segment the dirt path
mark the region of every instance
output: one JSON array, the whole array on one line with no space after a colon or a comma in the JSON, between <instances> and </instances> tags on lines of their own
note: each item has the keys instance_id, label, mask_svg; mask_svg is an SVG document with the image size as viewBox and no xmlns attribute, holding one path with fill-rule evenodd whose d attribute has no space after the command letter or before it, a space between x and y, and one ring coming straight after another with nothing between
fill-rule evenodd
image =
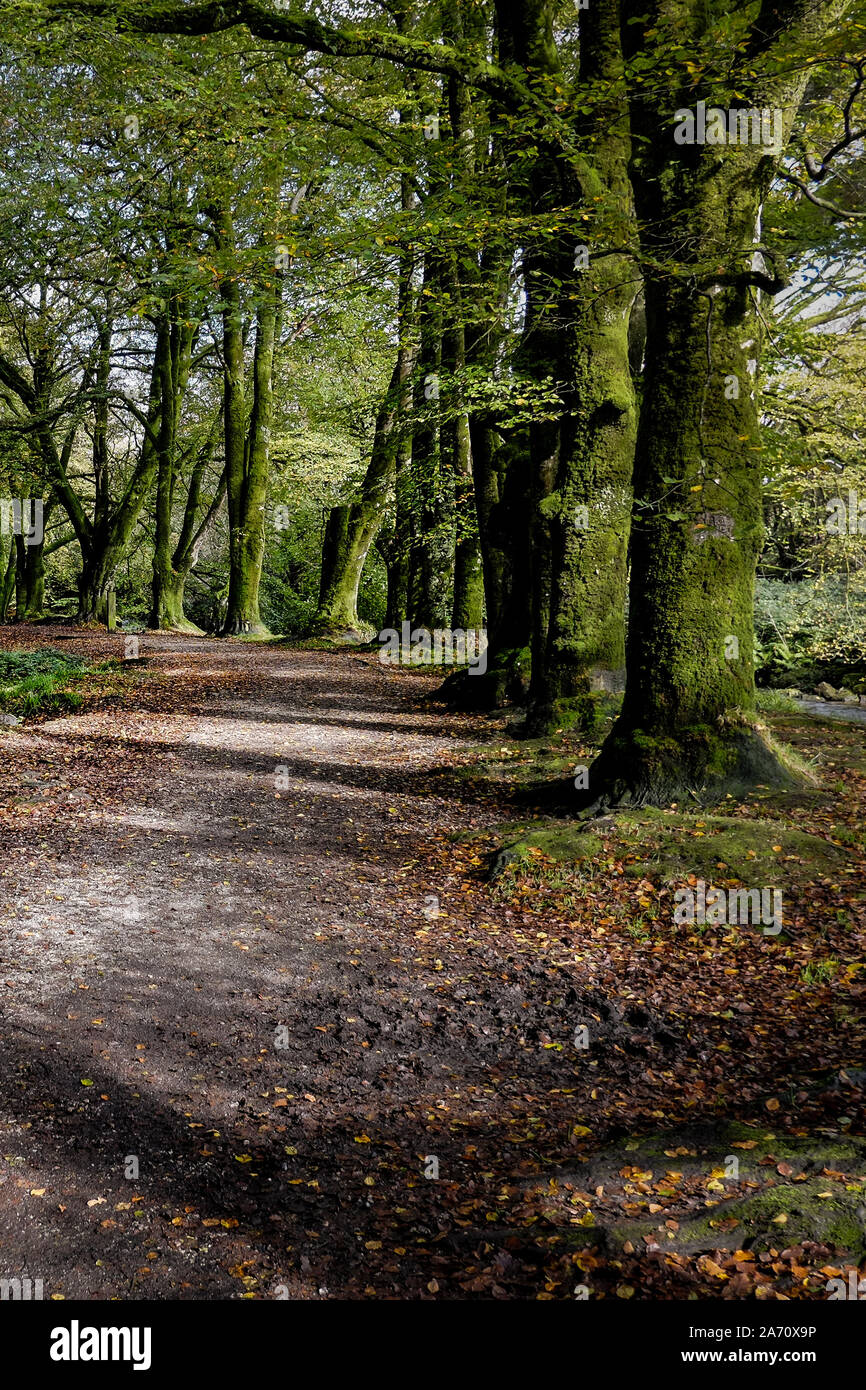
<instances>
[{"instance_id":1,"label":"dirt path","mask_svg":"<svg viewBox=\"0 0 866 1390\"><path fill-rule=\"evenodd\" d=\"M42 1279L46 1298L572 1297L577 1255L562 1233L591 1224L584 1137L629 1135L620 1118L649 1129L670 1111L674 1054L687 1108L707 1084L738 1086L726 1072L747 1063L752 1097L769 1093L779 1060L749 1047L748 1021L724 1023L726 1054L712 1053L721 1002L707 995L706 1016L681 1016L672 972L673 1001L653 1011L630 1003L648 991L635 974L615 979L592 917L588 951L564 925L523 916L471 884L447 837L497 820L489 801L436 771L457 750L492 734L491 728L423 705L424 679L384 670L373 658L149 636L141 641L149 676L123 706L17 728L3 737L0 784L3 903L0 921L0 1039L4 1061L0 1130L0 1277ZM19 628L14 642L118 655L123 640ZM574 1027L591 1017L599 1053L574 1055ZM632 1188L617 1179L616 1212L633 1210ZM592 1187L600 1196L623 1160L614 1163ZM678 1277L670 1261L646 1280ZM566 1180L551 1194L547 1174Z\"/></svg>"},{"instance_id":2,"label":"dirt path","mask_svg":"<svg viewBox=\"0 0 866 1390\"><path fill-rule=\"evenodd\" d=\"M478 1094L477 1124L496 1097L489 1062L503 1062L503 1033L524 1002L512 984L489 988L501 960L485 961L441 1004L442 962L416 956L415 935L431 929L434 887L418 875L417 854L436 831L478 823L459 806L430 792L422 780L460 734L453 719L418 709L418 680L394 678L368 659L147 636L141 651L160 678L159 709L56 719L6 736L30 833L4 828L6 902L0 969L4 1061L0 1273L42 1278L47 1293L80 1298L269 1295L285 1290L293 1297L427 1286L432 1277L429 1239L438 1239L433 1156L443 1181L465 1176L467 1133L447 1134L453 1094ZM380 1255L382 1223L413 1252L390 1268ZM166 683L191 699L193 712L165 713Z\"/></svg>"}]
</instances>

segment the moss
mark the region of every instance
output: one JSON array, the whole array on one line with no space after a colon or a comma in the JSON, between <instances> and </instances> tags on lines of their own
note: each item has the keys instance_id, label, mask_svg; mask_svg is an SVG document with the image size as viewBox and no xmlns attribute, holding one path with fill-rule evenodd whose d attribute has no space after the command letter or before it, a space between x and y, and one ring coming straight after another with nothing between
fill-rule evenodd
<instances>
[{"instance_id":1,"label":"moss","mask_svg":"<svg viewBox=\"0 0 866 1390\"><path fill-rule=\"evenodd\" d=\"M627 875L652 878L661 883L680 882L685 874L694 874L709 882L735 880L744 883L770 883L784 890L799 889L819 878L840 874L847 860L844 849L816 836L773 819L756 819L645 808L619 814L606 832L609 840L607 852L622 860ZM585 862L603 850L601 839L575 819L550 819L510 837L507 830L503 838L503 849L536 848L558 862ZM573 757L559 760L573 766Z\"/></svg>"},{"instance_id":2,"label":"moss","mask_svg":"<svg viewBox=\"0 0 866 1390\"><path fill-rule=\"evenodd\" d=\"M492 710L520 703L525 699L529 688L531 664L530 648L515 648L488 654L488 667L483 673L469 672L466 668L451 672L435 693L435 698L443 701L453 707L468 710Z\"/></svg>"},{"instance_id":3,"label":"moss","mask_svg":"<svg viewBox=\"0 0 866 1390\"><path fill-rule=\"evenodd\" d=\"M587 690L574 696L558 699L548 706L533 708L526 722L525 730L527 737L538 737L561 730L574 730L594 741L599 741L607 722L616 717L622 698L605 692Z\"/></svg>"},{"instance_id":4,"label":"moss","mask_svg":"<svg viewBox=\"0 0 866 1390\"><path fill-rule=\"evenodd\" d=\"M841 1184L819 1176L797 1184L783 1183L727 1201L722 1201L697 1216L678 1219L678 1230L672 1235L660 1232L658 1221L629 1221L610 1230L607 1235L614 1245L646 1239L663 1243L665 1248L684 1253L695 1253L717 1249L749 1249L755 1246L791 1247L807 1240L831 1245L858 1258L866 1252L866 1236L858 1215L863 1203L863 1191L848 1193ZM839 1197L821 1198L818 1193L839 1189Z\"/></svg>"},{"instance_id":5,"label":"moss","mask_svg":"<svg viewBox=\"0 0 866 1390\"><path fill-rule=\"evenodd\" d=\"M353 646L365 646L371 644L376 635L376 630L372 625L364 623L356 618L354 623L342 623L317 619L311 626L309 635L311 639L318 639L322 642L334 647Z\"/></svg>"},{"instance_id":6,"label":"moss","mask_svg":"<svg viewBox=\"0 0 866 1390\"><path fill-rule=\"evenodd\" d=\"M572 825L544 824L525 828L514 838L506 838L494 862L494 877L511 863L517 866L528 865L539 854L560 862L581 862L593 859L602 850L602 842L598 836L588 831L577 833Z\"/></svg>"},{"instance_id":7,"label":"moss","mask_svg":"<svg viewBox=\"0 0 866 1390\"><path fill-rule=\"evenodd\" d=\"M681 878L686 870L709 881L716 875L745 882L772 881L777 887L796 886L839 872L846 862L844 852L820 837L771 819L758 819L695 813L667 812L653 808L621 813L616 820L616 836L620 852L636 856L626 867L626 872L640 876L648 874L666 882ZM773 845L781 845L781 851L773 851Z\"/></svg>"},{"instance_id":8,"label":"moss","mask_svg":"<svg viewBox=\"0 0 866 1390\"><path fill-rule=\"evenodd\" d=\"M627 1240L636 1245L645 1239L681 1253L770 1246L781 1248L811 1240L829 1244L860 1258L866 1251L866 1231L862 1217L866 1195L863 1182L856 1180L866 1162L866 1139L841 1135L836 1139L822 1135L798 1137L780 1135L762 1125L752 1126L734 1122L716 1126L700 1125L646 1135L628 1145L607 1149L591 1157L581 1176L581 1187L615 1184L625 1163L658 1172L673 1167L690 1177L697 1175L708 1179L732 1153L739 1161L738 1183L759 1181L762 1189L713 1195L714 1204L688 1214L675 1206L646 1218L606 1219L604 1235L608 1245L620 1248ZM775 1170L775 1163L787 1160L799 1181L781 1179ZM850 1175L847 1182L825 1176L824 1167ZM673 1214L679 1228L672 1232L664 1223ZM755 1146L749 1149L735 1147L744 1142Z\"/></svg>"},{"instance_id":9,"label":"moss","mask_svg":"<svg viewBox=\"0 0 866 1390\"><path fill-rule=\"evenodd\" d=\"M651 733L624 725L622 716L612 730L592 768L589 787L584 798L587 810L650 805L664 806L689 794L703 805L711 805L729 795L749 793L758 785L793 789L815 783L815 773L795 753L779 744L763 724L739 711L732 711L713 726L696 724L673 732Z\"/></svg>"}]
</instances>

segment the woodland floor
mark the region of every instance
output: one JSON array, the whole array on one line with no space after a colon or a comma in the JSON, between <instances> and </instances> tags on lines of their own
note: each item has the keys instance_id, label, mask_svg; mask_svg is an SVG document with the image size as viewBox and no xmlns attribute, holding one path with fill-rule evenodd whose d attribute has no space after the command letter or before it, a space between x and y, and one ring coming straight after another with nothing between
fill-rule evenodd
<instances>
[{"instance_id":1,"label":"woodland floor","mask_svg":"<svg viewBox=\"0 0 866 1390\"><path fill-rule=\"evenodd\" d=\"M668 890L641 846L661 822L632 822L633 843L609 820L595 827L589 869L532 843L491 882L489 865L502 843L536 825L532 773L587 759L567 739L523 749L493 720L455 715L424 700L436 678L382 668L374 656L145 634L142 667L94 685L81 713L32 721L0 734L0 1047L0 1277L43 1278L46 1298L574 1298L576 1285L604 1298L826 1297L827 1279L863 1259L866 1210L863 1088L864 796L864 730L787 715L781 733L814 760L824 783L816 794L728 807L742 834L754 820L754 854L783 854L794 874L784 935L671 928ZM93 656L122 656L123 639L51 626L1 630L2 647L50 646ZM693 806L677 821L683 875L696 870L692 849L720 828ZM806 835L828 853L814 870L803 850ZM575 1028L589 1026L589 1049L575 1048Z\"/></svg>"}]
</instances>

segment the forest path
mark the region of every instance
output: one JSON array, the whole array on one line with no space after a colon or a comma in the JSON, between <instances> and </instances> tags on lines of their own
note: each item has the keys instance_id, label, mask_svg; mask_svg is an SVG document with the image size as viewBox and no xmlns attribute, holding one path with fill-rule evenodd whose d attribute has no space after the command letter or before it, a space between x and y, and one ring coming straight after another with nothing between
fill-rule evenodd
<instances>
[{"instance_id":1,"label":"forest path","mask_svg":"<svg viewBox=\"0 0 866 1390\"><path fill-rule=\"evenodd\" d=\"M487 882L486 832L527 811L503 782L472 781L452 769L470 746L497 736L496 725L424 703L437 677L384 669L371 653L310 651L148 634L140 640L146 669L118 701L109 693L78 715L21 725L3 735L0 765L0 1026L0 1279L41 1279L45 1298L569 1297L585 1272L612 1296L624 1280L676 1296L717 1276L641 1253L610 1258L614 1235L651 1201L639 1164L669 1167L668 1154L697 1154L678 1163L681 1198L656 1174L647 1240L668 1211L703 1218L713 1164L736 1140L716 1127L727 1117L759 1116L780 1085L777 1051L761 1045L784 1009L787 1070L832 1068L856 1054L830 1015L844 996L803 985L795 1028L789 976L770 972L771 938L740 942L734 972L725 953L630 933L634 893L615 857L559 911L553 879L501 894ZM123 637L27 626L3 631L7 646L52 646L93 656L122 655ZM853 1103L836 1084L798 1097L796 1122L823 1123ZM576 1026L591 1028L590 1051L577 1047Z\"/></svg>"},{"instance_id":2,"label":"forest path","mask_svg":"<svg viewBox=\"0 0 866 1390\"><path fill-rule=\"evenodd\" d=\"M13 806L2 826L5 918L0 936L0 1028L5 1066L0 1174L0 1276L42 1278L46 1292L72 1298L274 1296L317 1297L323 1289L399 1287L364 1248L383 1222L417 1242L409 1206L420 1199L435 1232L424 1156L462 1153L467 1136L446 1139L424 1116L466 1086L486 1109L496 1098L488 1070L509 1018L524 1026L522 992L503 982L501 958L480 959L443 1004L441 961L417 953L435 891L417 861L433 835L478 823L474 813L424 783L430 771L474 726L419 703L431 680L387 671L372 658L148 634L140 642L149 670L130 708L101 710L18 728L6 737L5 791ZM69 643L65 650L120 655L123 638L86 638L33 628L16 631L16 646ZM401 1277L429 1280L429 1258L402 1263Z\"/></svg>"}]
</instances>

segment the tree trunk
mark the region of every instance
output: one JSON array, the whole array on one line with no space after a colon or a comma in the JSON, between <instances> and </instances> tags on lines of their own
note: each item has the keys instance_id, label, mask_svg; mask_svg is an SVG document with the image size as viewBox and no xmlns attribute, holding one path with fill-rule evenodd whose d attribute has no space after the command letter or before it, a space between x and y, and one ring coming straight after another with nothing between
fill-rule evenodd
<instances>
[{"instance_id":1,"label":"tree trunk","mask_svg":"<svg viewBox=\"0 0 866 1390\"><path fill-rule=\"evenodd\" d=\"M78 620L83 623L92 622L107 624L108 596L115 588L115 574L124 554L125 546L117 551L114 547L101 548L96 541L83 562L78 586L79 597Z\"/></svg>"},{"instance_id":2,"label":"tree trunk","mask_svg":"<svg viewBox=\"0 0 866 1390\"><path fill-rule=\"evenodd\" d=\"M550 236L526 249L524 264L527 309L519 362L534 382L557 384L561 401L558 419L535 421L530 428L533 615L532 670L527 732L540 735L569 722L593 730L599 717L595 692L615 687L624 674L626 582L631 477L636 431L635 399L629 364L629 319L636 292L632 262L599 246L595 220L628 227L632 220L628 165L630 146L628 132L613 110L602 109L582 123L591 137L592 165L566 157L553 147L539 153L529 179L528 204L535 216L580 206L588 209L580 235ZM617 0L596 0L581 20L581 81L616 85L623 73ZM552 40L552 8L543 4L533 11L535 22L510 33L515 54L527 67L540 62L551 77L560 70Z\"/></svg>"},{"instance_id":3,"label":"tree trunk","mask_svg":"<svg viewBox=\"0 0 866 1390\"><path fill-rule=\"evenodd\" d=\"M359 499L354 504L333 507L328 520L323 551L319 601L312 630L338 638L357 640L369 634L359 620L357 610L358 589L366 557L383 521L388 500L394 488L396 447L393 432L402 387L401 378L402 363L398 355L386 395L377 414L370 461L363 482Z\"/></svg>"},{"instance_id":4,"label":"tree trunk","mask_svg":"<svg viewBox=\"0 0 866 1390\"><path fill-rule=\"evenodd\" d=\"M450 627L465 632L480 630L484 621L484 589L477 514L474 495L469 421L465 403L465 376L467 361L467 293L471 293L478 276L471 261L452 250L447 261L448 297L441 358L448 385L448 409L442 429L442 454L452 476L455 528L453 597ZM447 84L454 191L461 200L470 198L475 170L475 144L473 98L467 85L452 75ZM442 10L443 34L446 41L459 46L471 33L476 39L483 34L478 11L456 0L446 0ZM484 114L479 102L478 117Z\"/></svg>"},{"instance_id":5,"label":"tree trunk","mask_svg":"<svg viewBox=\"0 0 866 1390\"><path fill-rule=\"evenodd\" d=\"M248 433L245 437L245 392L242 314L237 282L229 275L224 282L224 425L230 540L229 595L223 635L268 635L259 610L259 594L265 542L265 514L270 468L270 445L273 411L273 370L279 318L279 278L275 275L272 289L263 292L256 311L256 330L253 363L253 401Z\"/></svg>"},{"instance_id":6,"label":"tree trunk","mask_svg":"<svg viewBox=\"0 0 866 1390\"><path fill-rule=\"evenodd\" d=\"M445 334L443 364L451 380L449 419L442 430L442 448L451 470L455 517L455 542L453 596L451 618L451 629L466 631L481 629L484 619L484 583L473 481L470 427L462 400L461 375L465 369L465 336L462 325L457 324Z\"/></svg>"},{"instance_id":7,"label":"tree trunk","mask_svg":"<svg viewBox=\"0 0 866 1390\"><path fill-rule=\"evenodd\" d=\"M786 785L801 778L792 760L772 743L754 717L753 626L754 575L762 537L760 438L756 389L762 331L755 290L779 291L785 278L756 268L761 208L778 155L756 145L735 148L673 144L674 108L686 105L689 78L682 72L679 91L632 94L632 123L642 131L658 130L659 138L642 143L633 178L646 262L647 363L636 456L627 686L621 714L590 771L587 799L596 805L667 803L690 793L707 802L760 785ZM786 140L806 83L801 71L770 75L765 90L749 103L783 109ZM755 42L761 50L790 16L774 9L755 29ZM821 26L829 16L797 4L790 15ZM734 72L729 102L742 105L737 88L745 80ZM626 41L641 45L638 23ZM680 25L681 15L666 15L672 29ZM703 12L696 8L691 19L699 26ZM745 43L743 62L754 62Z\"/></svg>"},{"instance_id":8,"label":"tree trunk","mask_svg":"<svg viewBox=\"0 0 866 1390\"><path fill-rule=\"evenodd\" d=\"M155 516L155 531L150 626L156 629L199 633L200 629L186 619L184 612L184 593L187 571L179 569L172 547L172 513L177 481L177 434L181 410L188 382L191 355L195 334L195 325L189 321L188 312L181 301L174 300L170 317L167 311L158 330L157 355L160 390L160 419ZM184 515L187 521L193 486L192 481Z\"/></svg>"},{"instance_id":9,"label":"tree trunk","mask_svg":"<svg viewBox=\"0 0 866 1390\"><path fill-rule=\"evenodd\" d=\"M44 532L54 503L54 497L50 494L43 504L43 515L42 519L43 535L37 544L25 545L25 537L18 534L14 538L16 614L16 622L32 622L44 614L44 590L46 545Z\"/></svg>"},{"instance_id":10,"label":"tree trunk","mask_svg":"<svg viewBox=\"0 0 866 1390\"><path fill-rule=\"evenodd\" d=\"M0 588L0 623L6 623L9 609L15 589L16 573L16 545L11 541L7 560Z\"/></svg>"},{"instance_id":11,"label":"tree trunk","mask_svg":"<svg viewBox=\"0 0 866 1390\"><path fill-rule=\"evenodd\" d=\"M414 396L415 421L412 439L411 477L417 501L412 514L413 518L409 581L409 619L413 626L430 630L447 626L453 595L454 544L451 511L451 477L444 474L441 443L442 308L441 303L444 275L443 261L438 252L429 251L425 254L423 283L426 295L422 302L420 340Z\"/></svg>"}]
</instances>

